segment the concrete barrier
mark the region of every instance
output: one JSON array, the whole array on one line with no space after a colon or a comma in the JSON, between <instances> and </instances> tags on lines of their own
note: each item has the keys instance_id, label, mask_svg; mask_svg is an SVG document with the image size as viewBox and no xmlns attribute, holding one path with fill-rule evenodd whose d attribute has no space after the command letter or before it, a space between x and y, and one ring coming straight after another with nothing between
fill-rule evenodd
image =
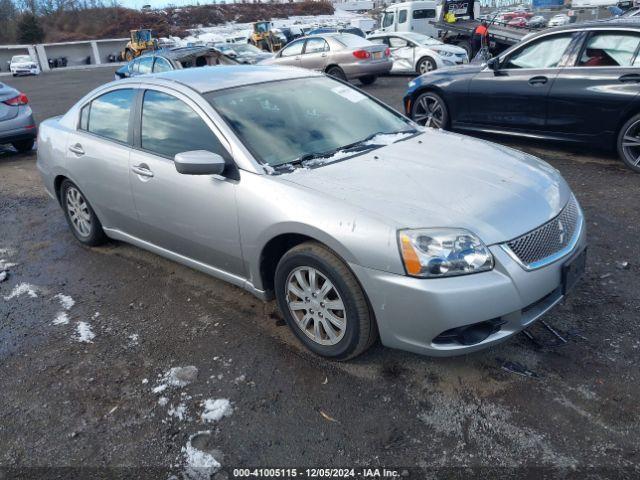
<instances>
[{"instance_id":1,"label":"concrete barrier","mask_svg":"<svg viewBox=\"0 0 640 480\"><path fill-rule=\"evenodd\" d=\"M40 65L41 71L46 72L50 70L49 61L63 57L68 61L66 67L56 67L61 69L70 68L83 68L104 65L116 65L108 61L109 55L117 55L125 48L128 38L122 39L112 39L51 43L32 45L8 45L0 46L0 74L9 74L9 68L8 63L14 55L27 54Z\"/></svg>"}]
</instances>

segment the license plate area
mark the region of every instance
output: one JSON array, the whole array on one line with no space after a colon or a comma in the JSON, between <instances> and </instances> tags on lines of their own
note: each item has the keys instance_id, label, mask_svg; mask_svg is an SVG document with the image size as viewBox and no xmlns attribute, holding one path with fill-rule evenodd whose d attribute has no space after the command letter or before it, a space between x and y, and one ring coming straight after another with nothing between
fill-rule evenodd
<instances>
[{"instance_id":1,"label":"license plate area","mask_svg":"<svg viewBox=\"0 0 640 480\"><path fill-rule=\"evenodd\" d=\"M586 268L587 249L585 248L562 265L562 280L563 294L568 293L575 285L583 274Z\"/></svg>"},{"instance_id":2,"label":"license plate area","mask_svg":"<svg viewBox=\"0 0 640 480\"><path fill-rule=\"evenodd\" d=\"M373 59L381 59L382 57L382 52L374 52L373 55Z\"/></svg>"}]
</instances>

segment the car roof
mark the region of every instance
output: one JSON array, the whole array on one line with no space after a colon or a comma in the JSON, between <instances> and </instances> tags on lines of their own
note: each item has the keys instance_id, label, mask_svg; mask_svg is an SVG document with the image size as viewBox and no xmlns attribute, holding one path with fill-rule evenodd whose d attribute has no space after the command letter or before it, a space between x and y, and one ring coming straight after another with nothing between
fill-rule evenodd
<instances>
[{"instance_id":1,"label":"car roof","mask_svg":"<svg viewBox=\"0 0 640 480\"><path fill-rule=\"evenodd\" d=\"M570 31L576 30L580 31L584 30L601 29L609 29L615 26L615 28L628 28L640 31L640 21L631 19L619 18L621 19L616 19L596 20L580 23L569 24L545 29L530 36L527 40L555 32Z\"/></svg>"},{"instance_id":2,"label":"car roof","mask_svg":"<svg viewBox=\"0 0 640 480\"><path fill-rule=\"evenodd\" d=\"M134 80L158 78L175 82L186 86L201 93L247 85L298 78L320 76L320 73L300 68L263 65L221 65L216 66L181 69L144 76L135 77Z\"/></svg>"}]
</instances>

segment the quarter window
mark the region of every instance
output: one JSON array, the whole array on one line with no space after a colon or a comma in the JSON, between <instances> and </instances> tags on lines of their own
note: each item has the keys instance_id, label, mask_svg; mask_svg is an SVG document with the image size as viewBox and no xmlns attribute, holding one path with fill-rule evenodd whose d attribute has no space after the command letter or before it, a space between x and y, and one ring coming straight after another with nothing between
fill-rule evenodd
<instances>
[{"instance_id":1,"label":"quarter window","mask_svg":"<svg viewBox=\"0 0 640 480\"><path fill-rule=\"evenodd\" d=\"M201 117L192 109L182 101L171 95L159 91L147 90L144 95L141 128L141 148L156 154L173 159L176 154L187 151L200 150L206 150L228 158L228 154L215 135Z\"/></svg>"},{"instance_id":2,"label":"quarter window","mask_svg":"<svg viewBox=\"0 0 640 480\"><path fill-rule=\"evenodd\" d=\"M401 24L405 23L407 20L407 10L400 10L398 16L398 23Z\"/></svg>"},{"instance_id":3,"label":"quarter window","mask_svg":"<svg viewBox=\"0 0 640 480\"><path fill-rule=\"evenodd\" d=\"M299 55L301 54L304 43L304 41L299 41L293 43L282 50L281 57L287 57Z\"/></svg>"},{"instance_id":4,"label":"quarter window","mask_svg":"<svg viewBox=\"0 0 640 480\"><path fill-rule=\"evenodd\" d=\"M315 53L327 51L329 50L327 42L321 38L312 38L306 41L305 54L311 53Z\"/></svg>"},{"instance_id":5,"label":"quarter window","mask_svg":"<svg viewBox=\"0 0 640 480\"><path fill-rule=\"evenodd\" d=\"M522 68L533 69L537 69L554 68L558 66L572 39L572 34L567 35L558 35L541 39L530 43L512 54L508 57L504 68L511 69L518 69Z\"/></svg>"},{"instance_id":6,"label":"quarter window","mask_svg":"<svg viewBox=\"0 0 640 480\"><path fill-rule=\"evenodd\" d=\"M391 48L401 48L406 47L408 46L408 42L404 39L397 37L389 37L389 44Z\"/></svg>"},{"instance_id":7,"label":"quarter window","mask_svg":"<svg viewBox=\"0 0 640 480\"><path fill-rule=\"evenodd\" d=\"M126 143L128 139L130 110L132 106L135 93L133 89L122 89L109 92L95 99L81 110L80 128L90 132L119 142Z\"/></svg>"},{"instance_id":8,"label":"quarter window","mask_svg":"<svg viewBox=\"0 0 640 480\"><path fill-rule=\"evenodd\" d=\"M592 67L609 66L630 66L636 52L640 43L640 36L629 33L622 33L605 32L592 34L588 39L578 63L578 66ZM636 66L638 62L636 59Z\"/></svg>"}]
</instances>

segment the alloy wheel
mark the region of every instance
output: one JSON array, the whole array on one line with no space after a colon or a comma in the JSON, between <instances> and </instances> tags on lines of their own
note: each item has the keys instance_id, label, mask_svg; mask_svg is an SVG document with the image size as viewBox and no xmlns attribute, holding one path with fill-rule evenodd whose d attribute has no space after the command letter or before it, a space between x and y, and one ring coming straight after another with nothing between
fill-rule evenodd
<instances>
[{"instance_id":1,"label":"alloy wheel","mask_svg":"<svg viewBox=\"0 0 640 480\"><path fill-rule=\"evenodd\" d=\"M444 121L444 107L438 99L428 95L424 95L418 99L414 113L413 120L419 124L427 127L438 128L442 128Z\"/></svg>"},{"instance_id":2,"label":"alloy wheel","mask_svg":"<svg viewBox=\"0 0 640 480\"><path fill-rule=\"evenodd\" d=\"M66 209L72 224L77 233L84 237L88 237L91 232L91 215L88 204L80 192L75 187L69 187L66 191Z\"/></svg>"},{"instance_id":3,"label":"alloy wheel","mask_svg":"<svg viewBox=\"0 0 640 480\"><path fill-rule=\"evenodd\" d=\"M302 332L313 341L321 345L335 345L344 337L346 326L346 312L343 300L333 283L323 274L318 270L312 267L302 266L291 271L287 279L285 292L287 304L295 322Z\"/></svg>"},{"instance_id":4,"label":"alloy wheel","mask_svg":"<svg viewBox=\"0 0 640 480\"><path fill-rule=\"evenodd\" d=\"M425 60L421 62L419 66L419 70L420 74L424 74L431 71L435 70L435 67L432 62L428 60Z\"/></svg>"},{"instance_id":5,"label":"alloy wheel","mask_svg":"<svg viewBox=\"0 0 640 480\"><path fill-rule=\"evenodd\" d=\"M628 164L629 164L635 167L640 167L640 119L630 125L624 133L622 141L622 150Z\"/></svg>"}]
</instances>

